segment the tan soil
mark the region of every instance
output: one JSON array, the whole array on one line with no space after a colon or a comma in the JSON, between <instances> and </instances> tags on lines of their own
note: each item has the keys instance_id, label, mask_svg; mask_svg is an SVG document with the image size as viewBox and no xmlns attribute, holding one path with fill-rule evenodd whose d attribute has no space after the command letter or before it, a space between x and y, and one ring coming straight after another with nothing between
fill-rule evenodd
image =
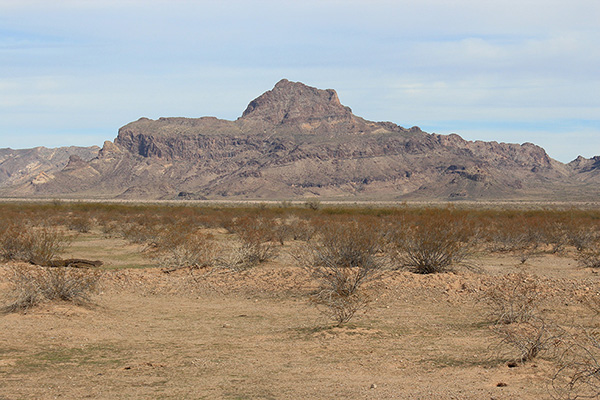
<instances>
[{"instance_id":1,"label":"tan soil","mask_svg":"<svg viewBox=\"0 0 600 400\"><path fill-rule=\"evenodd\" d=\"M181 270L166 274L157 268L114 269L125 264L120 253L128 244L91 237L90 242L78 242L69 255L97 259L99 254L89 254L90 248L103 248L107 267L96 303L85 307L62 303L47 304L27 312L0 316L0 399L300 399L550 399L549 381L555 367L554 360L542 358L515 368L509 368L507 350L499 348L480 294L501 274L520 271L536 275L548 297L544 305L557 319L566 321L575 313L584 312L576 294L598 289L598 275L578 268L570 257L540 256L521 265L515 256L486 256L474 260L481 270L422 276L403 272L389 272L378 286L377 297L367 312L356 316L346 327L334 328L307 300L312 284L305 271L294 266L284 252L276 259L245 272L222 270ZM1 289L6 289L7 266L0 267ZM108 260L107 243L118 256L115 261Z\"/></svg>"}]
</instances>

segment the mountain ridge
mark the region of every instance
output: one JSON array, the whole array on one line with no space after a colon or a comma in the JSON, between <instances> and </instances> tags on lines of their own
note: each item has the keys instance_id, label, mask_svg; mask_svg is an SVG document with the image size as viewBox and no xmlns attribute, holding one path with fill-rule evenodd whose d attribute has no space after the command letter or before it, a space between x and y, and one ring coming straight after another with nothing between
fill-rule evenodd
<instances>
[{"instance_id":1,"label":"mountain ridge","mask_svg":"<svg viewBox=\"0 0 600 400\"><path fill-rule=\"evenodd\" d=\"M390 122L373 122L354 115L349 107L344 106L333 88L324 90L283 79L271 89L250 102L239 118L233 121L211 117L191 118L173 117L154 120L141 118L120 128L114 142L107 141L90 160L77 154L55 170L45 170L47 177L26 179L15 184L6 184L0 178L0 196L23 194L34 197L65 196L101 198L174 199L178 198L239 199L294 199L310 197L351 200L402 200L417 199L440 200L549 199L594 198L599 192L595 184L600 182L600 157L589 160L581 157L568 164L561 163L548 156L544 149L531 143L517 144L466 140L455 134L447 135L429 134L416 127L407 129Z\"/></svg>"}]
</instances>

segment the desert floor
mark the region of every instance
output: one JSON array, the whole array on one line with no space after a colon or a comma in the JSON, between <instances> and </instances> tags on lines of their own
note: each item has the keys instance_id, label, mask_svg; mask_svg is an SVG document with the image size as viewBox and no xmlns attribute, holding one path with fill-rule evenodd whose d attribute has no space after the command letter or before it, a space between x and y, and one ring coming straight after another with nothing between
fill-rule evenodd
<instances>
[{"instance_id":1,"label":"desert floor","mask_svg":"<svg viewBox=\"0 0 600 400\"><path fill-rule=\"evenodd\" d=\"M515 255L475 255L469 260L477 269L460 268L448 273L423 275L391 270L372 288L373 302L347 324L338 328L308 301L314 283L286 251L293 243L282 246L277 257L244 272L225 269L182 269L166 274L142 255L139 246L95 232L80 235L63 256L104 260L101 289L90 304L48 303L24 312L0 315L0 399L278 399L536 399L553 398L552 379L557 367L556 356L546 353L529 362L512 367L507 366L517 353L494 333L487 307L481 296L490 285L510 273L523 272L537 280L544 293L542 307L554 320L572 324L573 315L588 315L579 297L600 287L599 277L592 269L581 269L570 256L541 255L527 260L523 265ZM0 289L7 290L11 263L0 266Z\"/></svg>"}]
</instances>

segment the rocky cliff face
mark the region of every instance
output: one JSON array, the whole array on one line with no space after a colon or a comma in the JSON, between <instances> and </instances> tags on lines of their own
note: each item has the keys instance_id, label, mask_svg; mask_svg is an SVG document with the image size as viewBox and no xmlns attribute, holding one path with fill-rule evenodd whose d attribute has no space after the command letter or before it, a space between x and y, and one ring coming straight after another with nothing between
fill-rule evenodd
<instances>
[{"instance_id":1,"label":"rocky cliff face","mask_svg":"<svg viewBox=\"0 0 600 400\"><path fill-rule=\"evenodd\" d=\"M95 158L71 157L61 171L19 186L17 190L39 196L64 195L87 197L169 198L226 198L286 199L318 196L334 199L396 200L407 199L524 199L563 198L563 193L573 193L573 178L590 165L588 161L565 165L550 158L542 148L529 143L523 145L463 140L460 136L428 134L415 127L406 129L392 123L367 121L352 114L350 108L342 106L334 89L321 90L283 79L271 90L253 100L236 121L220 120L214 117L141 119L121 127L114 143L106 142ZM594 191L587 187L576 193L592 196Z\"/></svg>"}]
</instances>

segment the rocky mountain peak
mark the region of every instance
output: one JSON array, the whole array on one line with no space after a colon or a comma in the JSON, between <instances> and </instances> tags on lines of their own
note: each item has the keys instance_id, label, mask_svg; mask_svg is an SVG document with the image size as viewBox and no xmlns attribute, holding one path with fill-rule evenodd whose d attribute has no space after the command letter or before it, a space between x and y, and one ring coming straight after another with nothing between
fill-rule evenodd
<instances>
[{"instance_id":1,"label":"rocky mountain peak","mask_svg":"<svg viewBox=\"0 0 600 400\"><path fill-rule=\"evenodd\" d=\"M250 102L240 119L245 120L259 120L277 125L286 124L294 124L314 120L324 120L328 121L341 120L349 120L353 117L351 109L341 104L335 90L331 89L323 90L308 86L299 82L292 82L282 78L272 90L266 92L257 98Z\"/></svg>"},{"instance_id":2,"label":"rocky mountain peak","mask_svg":"<svg viewBox=\"0 0 600 400\"><path fill-rule=\"evenodd\" d=\"M582 172L586 172L594 170L600 170L600 156L596 156L589 159L585 158L580 155L574 160L567 164L571 168L576 171Z\"/></svg>"}]
</instances>

